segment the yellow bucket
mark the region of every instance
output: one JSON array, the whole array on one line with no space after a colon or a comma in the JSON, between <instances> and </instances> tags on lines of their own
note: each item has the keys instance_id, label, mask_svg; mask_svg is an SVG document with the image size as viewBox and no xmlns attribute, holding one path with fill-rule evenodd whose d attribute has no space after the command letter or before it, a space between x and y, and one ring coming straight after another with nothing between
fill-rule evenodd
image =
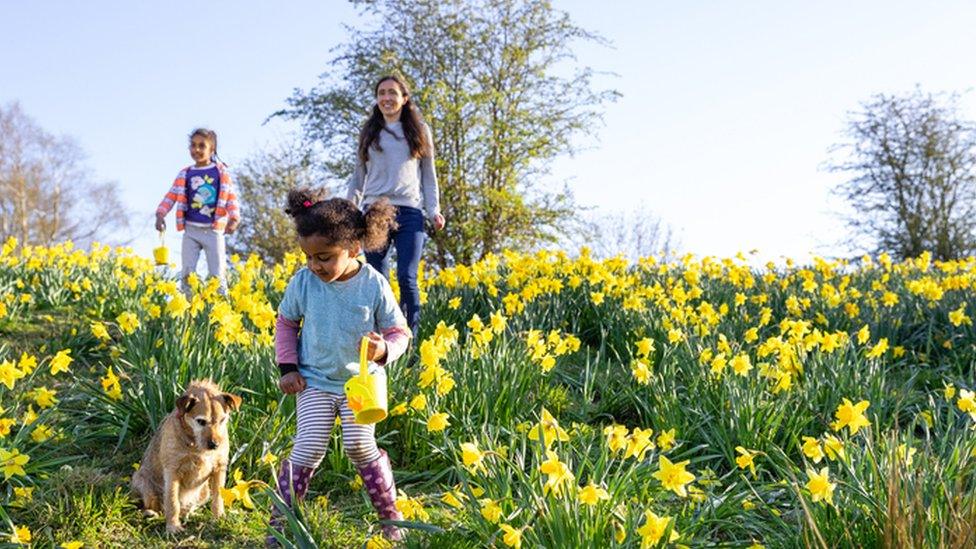
<instances>
[{"instance_id":1,"label":"yellow bucket","mask_svg":"<svg viewBox=\"0 0 976 549\"><path fill-rule=\"evenodd\" d=\"M360 358L360 373L347 381L344 386L344 390L350 409L354 412L356 424L375 424L387 418L387 406L388 406L386 381L384 376L369 375L368 370L367 352L369 340L367 336L361 339Z\"/></svg>"},{"instance_id":2,"label":"yellow bucket","mask_svg":"<svg viewBox=\"0 0 976 549\"><path fill-rule=\"evenodd\" d=\"M160 246L153 249L153 255L156 265L160 266L163 265L168 265L168 249L165 244L163 231L159 231Z\"/></svg>"}]
</instances>

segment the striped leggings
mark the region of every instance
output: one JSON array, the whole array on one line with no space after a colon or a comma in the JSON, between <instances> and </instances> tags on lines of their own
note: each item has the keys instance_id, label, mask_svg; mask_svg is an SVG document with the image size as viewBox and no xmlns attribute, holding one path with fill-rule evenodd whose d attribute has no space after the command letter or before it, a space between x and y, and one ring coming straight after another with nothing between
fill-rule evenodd
<instances>
[{"instance_id":1,"label":"striped leggings","mask_svg":"<svg viewBox=\"0 0 976 549\"><path fill-rule=\"evenodd\" d=\"M363 425L355 423L354 414L348 405L344 395L321 391L311 387L307 387L297 395L297 432L290 458L291 463L316 469L324 457L329 444L336 416L340 415L342 428L341 432L343 446L347 455L354 465L363 466L381 457L374 436L375 425Z\"/></svg>"}]
</instances>

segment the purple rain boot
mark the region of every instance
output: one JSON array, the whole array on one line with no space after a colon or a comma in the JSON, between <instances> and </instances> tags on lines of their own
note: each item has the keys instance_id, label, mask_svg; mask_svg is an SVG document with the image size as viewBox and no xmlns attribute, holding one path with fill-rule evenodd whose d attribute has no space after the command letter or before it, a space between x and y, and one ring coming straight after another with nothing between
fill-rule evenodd
<instances>
[{"instance_id":1,"label":"purple rain boot","mask_svg":"<svg viewBox=\"0 0 976 549\"><path fill-rule=\"evenodd\" d=\"M282 461L277 478L277 492L290 508L294 502L302 500L307 492L311 478L314 472L314 468L294 464L286 459ZM278 508L272 505L269 523L271 527L280 532L282 531L283 517ZM280 545L274 537L269 535L266 539L266 547L279 547ZM294 493L291 492L294 486Z\"/></svg>"},{"instance_id":2,"label":"purple rain boot","mask_svg":"<svg viewBox=\"0 0 976 549\"><path fill-rule=\"evenodd\" d=\"M357 466L358 471L363 480L366 491L381 520L403 520L403 514L395 507L396 497L396 488L392 468L387 454L384 450L380 450L381 456L377 459L365 465ZM393 525L382 525L383 536L392 541L401 541L403 537L401 529Z\"/></svg>"}]
</instances>

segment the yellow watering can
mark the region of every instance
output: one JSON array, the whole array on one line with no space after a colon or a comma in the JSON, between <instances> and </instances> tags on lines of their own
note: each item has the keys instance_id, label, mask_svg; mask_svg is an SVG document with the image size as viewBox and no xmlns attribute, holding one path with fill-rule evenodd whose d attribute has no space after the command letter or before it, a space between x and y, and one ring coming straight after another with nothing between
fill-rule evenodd
<instances>
[{"instance_id":1,"label":"yellow watering can","mask_svg":"<svg viewBox=\"0 0 976 549\"><path fill-rule=\"evenodd\" d=\"M168 265L168 249L165 244L163 231L159 231L159 246L153 249L153 255L156 265L159 266Z\"/></svg>"},{"instance_id":2,"label":"yellow watering can","mask_svg":"<svg viewBox=\"0 0 976 549\"><path fill-rule=\"evenodd\" d=\"M354 412L356 424L375 424L387 418L387 405L388 407L386 381L384 376L370 375L368 369L367 353L369 338L364 336L361 341L360 356L360 373L347 381L344 386L344 390L350 409Z\"/></svg>"}]
</instances>

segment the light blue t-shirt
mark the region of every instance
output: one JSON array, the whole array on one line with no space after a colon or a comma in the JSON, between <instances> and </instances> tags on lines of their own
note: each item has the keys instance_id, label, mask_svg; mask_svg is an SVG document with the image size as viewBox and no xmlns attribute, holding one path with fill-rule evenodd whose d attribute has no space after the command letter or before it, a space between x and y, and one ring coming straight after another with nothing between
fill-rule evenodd
<instances>
[{"instance_id":1,"label":"light blue t-shirt","mask_svg":"<svg viewBox=\"0 0 976 549\"><path fill-rule=\"evenodd\" d=\"M310 387L342 395L345 382L359 372L359 353L361 338L371 331L379 333L394 326L407 327L406 321L397 304L388 281L369 265L361 264L359 272L348 280L325 283L306 267L299 270L289 282L278 310L279 314L288 320L302 321L298 345L299 371ZM370 361L369 373L385 376L385 369Z\"/></svg>"}]
</instances>

